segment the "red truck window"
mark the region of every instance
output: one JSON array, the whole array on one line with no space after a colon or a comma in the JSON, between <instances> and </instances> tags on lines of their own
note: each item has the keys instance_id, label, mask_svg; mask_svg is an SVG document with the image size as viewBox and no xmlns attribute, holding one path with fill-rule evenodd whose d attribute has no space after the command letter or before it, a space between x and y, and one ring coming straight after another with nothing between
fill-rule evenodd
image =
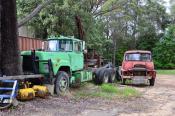
<instances>
[{"instance_id":1,"label":"red truck window","mask_svg":"<svg viewBox=\"0 0 175 116\"><path fill-rule=\"evenodd\" d=\"M125 56L125 60L130 61L151 61L151 54L147 53L127 53Z\"/></svg>"}]
</instances>

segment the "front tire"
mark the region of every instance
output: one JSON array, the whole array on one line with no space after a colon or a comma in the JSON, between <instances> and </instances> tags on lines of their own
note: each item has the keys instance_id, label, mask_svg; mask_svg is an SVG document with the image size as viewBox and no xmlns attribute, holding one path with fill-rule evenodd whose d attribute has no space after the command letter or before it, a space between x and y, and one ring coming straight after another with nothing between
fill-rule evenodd
<instances>
[{"instance_id":1,"label":"front tire","mask_svg":"<svg viewBox=\"0 0 175 116\"><path fill-rule=\"evenodd\" d=\"M58 95L63 95L68 91L69 87L69 77L67 73L63 71L59 71L59 74L58 72L57 77L55 81L55 93Z\"/></svg>"},{"instance_id":2,"label":"front tire","mask_svg":"<svg viewBox=\"0 0 175 116\"><path fill-rule=\"evenodd\" d=\"M152 78L149 80L150 86L154 86L155 82L155 78Z\"/></svg>"}]
</instances>

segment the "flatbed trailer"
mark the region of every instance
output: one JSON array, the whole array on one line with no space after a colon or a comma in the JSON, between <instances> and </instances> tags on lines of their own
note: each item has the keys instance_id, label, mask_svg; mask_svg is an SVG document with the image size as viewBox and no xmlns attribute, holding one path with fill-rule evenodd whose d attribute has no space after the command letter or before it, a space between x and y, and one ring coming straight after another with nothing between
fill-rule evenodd
<instances>
[{"instance_id":1,"label":"flatbed trailer","mask_svg":"<svg viewBox=\"0 0 175 116\"><path fill-rule=\"evenodd\" d=\"M0 80L21 80L30 79L28 78L32 79L36 78L34 79L38 78L42 78L45 76L41 74L34 74L32 75L23 75L9 76L4 76L0 77Z\"/></svg>"}]
</instances>

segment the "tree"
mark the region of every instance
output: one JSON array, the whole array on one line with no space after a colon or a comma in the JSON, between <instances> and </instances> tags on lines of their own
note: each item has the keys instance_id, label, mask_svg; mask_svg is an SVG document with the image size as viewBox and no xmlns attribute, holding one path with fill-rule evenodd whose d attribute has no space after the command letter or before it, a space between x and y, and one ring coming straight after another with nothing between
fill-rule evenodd
<instances>
[{"instance_id":1,"label":"tree","mask_svg":"<svg viewBox=\"0 0 175 116\"><path fill-rule=\"evenodd\" d=\"M0 1L0 66L2 66L1 53L2 55L1 50L2 52L1 45L2 47L1 41L2 37L1 39L1 20L2 16L1 18L2 8L2 1ZM2 69L0 67L0 76L2 76Z\"/></svg>"},{"instance_id":2,"label":"tree","mask_svg":"<svg viewBox=\"0 0 175 116\"><path fill-rule=\"evenodd\" d=\"M3 75L16 75L21 74L21 69L19 53L18 43L17 34L17 27L16 10L16 0L1 0L0 5L2 9L1 10L1 21L0 19L1 25L1 32L0 30L1 35L0 44L1 42L0 50L1 48L0 57L1 67L1 71Z\"/></svg>"},{"instance_id":3,"label":"tree","mask_svg":"<svg viewBox=\"0 0 175 116\"><path fill-rule=\"evenodd\" d=\"M41 4L40 4L29 14L24 18L18 22L18 27L20 27L26 23L39 13L42 9L52 2L54 0L46 0Z\"/></svg>"},{"instance_id":4,"label":"tree","mask_svg":"<svg viewBox=\"0 0 175 116\"><path fill-rule=\"evenodd\" d=\"M175 67L175 46L174 48L175 44L175 25L172 25L168 27L167 31L163 37L160 41L156 43L156 47L153 50L154 58L156 67L159 68L174 69Z\"/></svg>"},{"instance_id":5,"label":"tree","mask_svg":"<svg viewBox=\"0 0 175 116\"><path fill-rule=\"evenodd\" d=\"M61 0L54 0L50 4L46 6L34 17L26 25L33 27L36 33L36 37L42 38L46 38L50 35L72 35L78 37L75 20L75 16L79 16L81 19L85 34L85 40L89 48L96 48L97 51L102 54L107 58L112 59L119 63L118 57L122 56L122 52L129 49L139 49L152 50L155 45L163 35L166 28L168 24L169 16L165 11L165 7L160 3L161 0L157 1L145 0L87 0L65 0L61 2ZM23 18L39 5L42 0L30 0L30 2L22 0L17 0L18 10L18 17Z\"/></svg>"}]
</instances>

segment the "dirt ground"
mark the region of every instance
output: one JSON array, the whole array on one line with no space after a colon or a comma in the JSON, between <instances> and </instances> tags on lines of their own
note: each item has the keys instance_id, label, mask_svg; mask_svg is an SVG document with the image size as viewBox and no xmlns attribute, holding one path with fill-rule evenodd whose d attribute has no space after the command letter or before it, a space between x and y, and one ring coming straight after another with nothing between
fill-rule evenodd
<instances>
[{"instance_id":1,"label":"dirt ground","mask_svg":"<svg viewBox=\"0 0 175 116\"><path fill-rule=\"evenodd\" d=\"M106 100L97 98L89 99L78 99L80 100L73 99L69 97L49 97L47 100L37 99L31 101L25 102L20 102L20 104L17 108L9 110L2 111L0 112L0 116L55 116L128 116L126 115L133 116L171 116L175 114L175 75L158 75L157 78L156 82L154 87L144 86L132 86L141 92L142 96L137 98L124 99L116 100Z\"/></svg>"}]
</instances>

